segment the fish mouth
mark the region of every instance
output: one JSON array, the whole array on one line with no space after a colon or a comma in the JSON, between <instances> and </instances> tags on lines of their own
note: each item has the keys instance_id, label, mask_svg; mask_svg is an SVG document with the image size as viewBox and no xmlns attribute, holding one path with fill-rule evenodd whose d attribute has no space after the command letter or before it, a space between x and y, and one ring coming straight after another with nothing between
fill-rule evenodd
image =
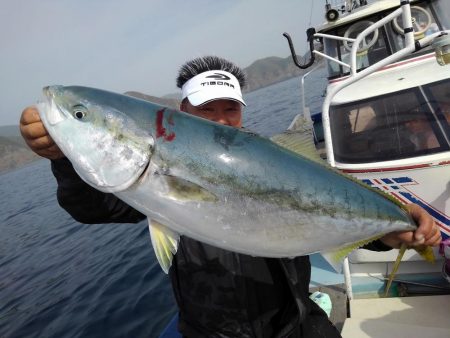
<instances>
[{"instance_id":1,"label":"fish mouth","mask_svg":"<svg viewBox=\"0 0 450 338\"><path fill-rule=\"evenodd\" d=\"M39 103L39 110L43 115L43 120L49 125L55 125L65 120L66 118L63 110L56 102L58 95L61 91L63 87L61 86L47 86L43 88L44 97L44 101Z\"/></svg>"}]
</instances>

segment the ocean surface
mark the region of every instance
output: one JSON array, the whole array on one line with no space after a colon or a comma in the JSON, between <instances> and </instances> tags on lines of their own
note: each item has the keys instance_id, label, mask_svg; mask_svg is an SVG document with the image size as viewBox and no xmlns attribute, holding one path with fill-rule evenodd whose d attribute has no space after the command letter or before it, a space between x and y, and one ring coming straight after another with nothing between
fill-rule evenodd
<instances>
[{"instance_id":1,"label":"ocean surface","mask_svg":"<svg viewBox=\"0 0 450 338\"><path fill-rule=\"evenodd\" d=\"M23 168L0 175L0 301L0 338L17 338L40 337L50 338L73 337L93 338L104 337L157 337L173 316L176 310L169 279L162 271L156 261L150 241L146 222L135 224L114 224L84 225L76 222L58 205L55 194L56 188L55 180L51 173L49 160L41 160ZM295 78L250 93L245 96L246 104L244 126L265 136L269 136L283 131L301 110L300 79ZM311 87L306 87L306 93L313 93L307 102L314 108L318 108L323 88L322 76L317 76L317 81L312 81Z\"/></svg>"}]
</instances>

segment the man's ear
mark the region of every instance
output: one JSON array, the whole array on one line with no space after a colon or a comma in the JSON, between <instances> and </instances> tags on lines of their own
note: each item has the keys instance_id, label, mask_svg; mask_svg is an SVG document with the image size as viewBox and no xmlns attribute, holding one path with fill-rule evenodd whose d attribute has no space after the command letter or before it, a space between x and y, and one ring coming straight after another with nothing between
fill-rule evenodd
<instances>
[{"instance_id":1,"label":"man's ear","mask_svg":"<svg viewBox=\"0 0 450 338\"><path fill-rule=\"evenodd\" d=\"M180 106L180 111L187 112L187 100L185 97L185 99L181 101Z\"/></svg>"}]
</instances>

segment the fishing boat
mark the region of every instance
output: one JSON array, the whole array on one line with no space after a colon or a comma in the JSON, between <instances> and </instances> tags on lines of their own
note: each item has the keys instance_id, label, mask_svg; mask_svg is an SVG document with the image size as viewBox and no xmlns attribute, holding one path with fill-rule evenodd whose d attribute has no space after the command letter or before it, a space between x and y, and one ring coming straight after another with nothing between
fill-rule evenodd
<instances>
[{"instance_id":1,"label":"fishing boat","mask_svg":"<svg viewBox=\"0 0 450 338\"><path fill-rule=\"evenodd\" d=\"M302 86L307 86L307 78L316 70L327 71L326 93L321 111L312 111L304 104L302 113L298 115L289 128L295 130L311 120L314 127L312 131L317 149L331 166L389 194L402 203L416 203L428 211L439 226L444 240L449 241L450 231L450 66L450 9L450 2L443 0L419 0L415 1L382 0L378 1L325 1L325 23L319 27L307 29L307 38L310 48L309 59L302 64L298 61L290 35L286 34L295 64L302 69L312 68L302 76ZM344 274L335 274L331 269L323 268L324 263L313 256L312 286L338 285L343 281L346 303L345 316L336 320L342 327L342 337L390 337L395 335L413 337L423 336L450 337L450 307L449 248L443 245L440 252L436 251L437 263L431 266L416 254L408 253L401 264L389 293L384 295L385 285L399 250L380 253L361 249L351 253L344 263Z\"/></svg>"},{"instance_id":2,"label":"fishing boat","mask_svg":"<svg viewBox=\"0 0 450 338\"><path fill-rule=\"evenodd\" d=\"M308 61L301 63L297 58L292 40L286 32L294 63L304 71L302 79L303 110L292 122L288 129L294 131L310 132L317 151L331 166L391 195L402 203L417 203L432 215L441 230L443 239L450 240L450 65L450 21L450 2L446 0L418 0L414 1L386 0L372 1L325 1L325 23L319 27L307 29L307 40L310 48ZM362 249L354 251L344 262L343 273L337 272L319 255L311 255L312 267L311 291L324 291L331 296L333 307L331 319L341 331L344 338L381 337L450 337L450 248L442 246L441 252L435 251L437 263L429 264L416 254L409 252L405 255L388 294L384 294L387 280L399 251L375 252ZM305 89L312 72L325 70L327 74L327 83L321 111L312 111L306 106ZM178 337L176 315L160 337ZM443 256L447 251L448 262Z\"/></svg>"}]
</instances>

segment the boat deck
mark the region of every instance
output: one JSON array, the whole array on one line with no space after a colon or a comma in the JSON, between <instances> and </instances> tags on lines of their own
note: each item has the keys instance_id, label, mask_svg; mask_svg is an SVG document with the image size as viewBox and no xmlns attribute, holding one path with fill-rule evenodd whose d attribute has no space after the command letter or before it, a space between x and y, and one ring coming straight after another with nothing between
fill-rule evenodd
<instances>
[{"instance_id":1,"label":"boat deck","mask_svg":"<svg viewBox=\"0 0 450 338\"><path fill-rule=\"evenodd\" d=\"M413 280L409 280L408 275L403 275L404 280L396 280L391 289L394 297L382 298L386 280L380 276L363 274L352 278L354 298L347 305L347 298L343 275L335 272L320 255L311 255L312 271L310 288L312 292L317 290L329 294L333 305L330 319L341 332L343 338L362 338L366 337L377 338L395 337L400 338L428 337L437 338L450 338L450 322L448 318L450 311L450 288L440 274L430 271L419 278L415 274L410 275ZM358 271L363 269L354 263L351 268ZM376 267L382 271L390 271L392 268ZM440 268L441 264L440 260L433 269ZM410 263L403 262L402 271ZM429 265L426 265L420 269L427 269ZM363 265L369 265L365 261ZM396 252L390 254L395 256Z\"/></svg>"},{"instance_id":2,"label":"boat deck","mask_svg":"<svg viewBox=\"0 0 450 338\"><path fill-rule=\"evenodd\" d=\"M362 338L366 337L377 338L384 338L388 337L403 338L425 337L434 338L450 338L450 321L448 317L450 310L450 289L447 284L435 285L431 288L421 284L416 285L406 281L399 283L394 283L393 288L397 297L386 298L379 298L373 290L384 291L385 280L378 278L354 278L354 290L358 290L356 297L370 297L353 299L347 304L347 297L343 274L336 273L320 254L310 255L312 268L310 287L310 292L320 291L328 294L332 302L332 309L330 319L341 333L344 338ZM177 331L177 318L176 314L159 338L166 338L182 337ZM427 292L440 293L440 295L427 295ZM371 293L365 293L365 289L370 289ZM398 297L403 295L409 295L406 297Z\"/></svg>"},{"instance_id":3,"label":"boat deck","mask_svg":"<svg viewBox=\"0 0 450 338\"><path fill-rule=\"evenodd\" d=\"M334 324L339 331L342 331L344 323L347 319L348 313L347 299L345 291L345 284L338 284L336 285L332 285L316 287L310 288L310 292L320 291L329 295L332 303L332 309L330 317L330 321Z\"/></svg>"},{"instance_id":4,"label":"boat deck","mask_svg":"<svg viewBox=\"0 0 450 338\"><path fill-rule=\"evenodd\" d=\"M375 338L384 338L388 337L405 338L423 337L434 338L446 338L450 337L450 323L448 316L450 308L450 295L399 297L389 298L355 299L350 301L351 317L346 319L341 333L344 338L362 338L366 337Z\"/></svg>"}]
</instances>

